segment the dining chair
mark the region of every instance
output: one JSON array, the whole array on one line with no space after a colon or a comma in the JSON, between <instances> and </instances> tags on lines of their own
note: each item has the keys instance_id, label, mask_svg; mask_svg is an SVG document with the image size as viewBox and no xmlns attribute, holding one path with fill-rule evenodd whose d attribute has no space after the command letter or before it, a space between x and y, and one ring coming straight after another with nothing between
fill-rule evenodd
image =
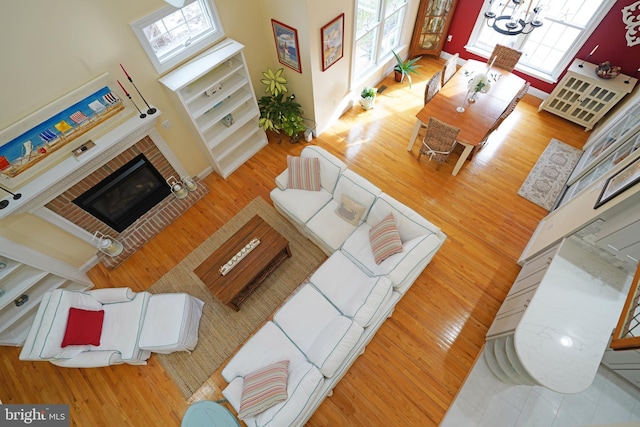
<instances>
[{"instance_id":1,"label":"dining chair","mask_svg":"<svg viewBox=\"0 0 640 427\"><path fill-rule=\"evenodd\" d=\"M443 69L442 76L442 86L444 86L457 71L457 62L459 57L459 53L456 53L450 58L446 61Z\"/></svg>"},{"instance_id":2,"label":"dining chair","mask_svg":"<svg viewBox=\"0 0 640 427\"><path fill-rule=\"evenodd\" d=\"M423 154L429 156L429 160L435 160L438 164L435 170L438 170L441 164L445 162L453 150L456 145L456 138L460 129L450 125L438 119L431 117L427 123L425 135L423 142L418 155L418 161Z\"/></svg>"},{"instance_id":3,"label":"dining chair","mask_svg":"<svg viewBox=\"0 0 640 427\"><path fill-rule=\"evenodd\" d=\"M489 64L493 63L494 66L498 67L510 72L514 69L519 60L522 55L522 52L517 50L500 44L496 44L492 53L488 61ZM495 57L495 62L493 61Z\"/></svg>"},{"instance_id":4,"label":"dining chair","mask_svg":"<svg viewBox=\"0 0 640 427\"><path fill-rule=\"evenodd\" d=\"M530 87L530 82L526 82L514 98L505 109L501 114L496 121L488 131L478 145L475 146L472 151L468 156L468 160L471 160L474 154L480 151L486 144L488 140L492 133L496 131L501 124L515 109L518 103L521 101L528 91Z\"/></svg>"},{"instance_id":5,"label":"dining chair","mask_svg":"<svg viewBox=\"0 0 640 427\"><path fill-rule=\"evenodd\" d=\"M439 71L433 75L427 82L425 87L424 100L425 105L440 91L441 87L442 75L442 71Z\"/></svg>"}]
</instances>

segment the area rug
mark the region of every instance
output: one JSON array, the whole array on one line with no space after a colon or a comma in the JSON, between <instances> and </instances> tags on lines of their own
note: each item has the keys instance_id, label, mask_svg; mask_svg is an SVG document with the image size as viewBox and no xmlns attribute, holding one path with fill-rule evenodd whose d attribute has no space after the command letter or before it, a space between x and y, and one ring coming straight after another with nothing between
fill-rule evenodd
<instances>
[{"instance_id":1,"label":"area rug","mask_svg":"<svg viewBox=\"0 0 640 427\"><path fill-rule=\"evenodd\" d=\"M551 210L559 194L580 158L582 151L558 140L552 139L536 163L519 190L517 194L546 209Z\"/></svg>"},{"instance_id":2,"label":"area rug","mask_svg":"<svg viewBox=\"0 0 640 427\"><path fill-rule=\"evenodd\" d=\"M272 313L300 283L326 259L326 255L316 246L303 236L262 198L256 198L163 277L149 288L150 293L186 292L205 302L199 330L199 339L196 349L190 353L180 352L167 355L155 354L167 373L179 387L185 398L190 397ZM243 302L238 312L217 301L193 271L198 266L216 249L243 225L256 214L289 240L292 256L283 262L258 288L252 295Z\"/></svg>"}]
</instances>

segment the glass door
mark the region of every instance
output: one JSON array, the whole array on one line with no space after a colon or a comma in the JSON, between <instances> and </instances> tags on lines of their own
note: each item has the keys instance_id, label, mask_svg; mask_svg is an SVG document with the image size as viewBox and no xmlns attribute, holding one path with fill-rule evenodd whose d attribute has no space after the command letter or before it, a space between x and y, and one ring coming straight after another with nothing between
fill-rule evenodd
<instances>
[{"instance_id":1,"label":"glass door","mask_svg":"<svg viewBox=\"0 0 640 427\"><path fill-rule=\"evenodd\" d=\"M414 57L422 55L432 55L439 56L447 36L447 32L458 0L421 0L421 1L415 25L410 50L410 56Z\"/></svg>"}]
</instances>

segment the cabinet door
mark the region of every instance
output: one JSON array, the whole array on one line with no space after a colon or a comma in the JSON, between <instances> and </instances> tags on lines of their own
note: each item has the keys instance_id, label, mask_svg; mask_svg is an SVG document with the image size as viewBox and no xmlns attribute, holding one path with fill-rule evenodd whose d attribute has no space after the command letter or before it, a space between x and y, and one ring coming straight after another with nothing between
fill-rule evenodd
<instances>
[{"instance_id":1,"label":"cabinet door","mask_svg":"<svg viewBox=\"0 0 640 427\"><path fill-rule=\"evenodd\" d=\"M593 124L621 97L619 93L594 82L583 92L577 103L571 113L571 115L576 122L581 122L585 124Z\"/></svg>"},{"instance_id":2,"label":"cabinet door","mask_svg":"<svg viewBox=\"0 0 640 427\"><path fill-rule=\"evenodd\" d=\"M410 48L410 57L415 57L421 55L431 55L438 56L442 50L456 5L458 0L421 0L419 9L416 20Z\"/></svg>"},{"instance_id":3,"label":"cabinet door","mask_svg":"<svg viewBox=\"0 0 640 427\"><path fill-rule=\"evenodd\" d=\"M571 73L568 73L551 95L548 103L545 103L545 108L562 116L570 116L576 106L587 91L590 85L589 81Z\"/></svg>"}]
</instances>

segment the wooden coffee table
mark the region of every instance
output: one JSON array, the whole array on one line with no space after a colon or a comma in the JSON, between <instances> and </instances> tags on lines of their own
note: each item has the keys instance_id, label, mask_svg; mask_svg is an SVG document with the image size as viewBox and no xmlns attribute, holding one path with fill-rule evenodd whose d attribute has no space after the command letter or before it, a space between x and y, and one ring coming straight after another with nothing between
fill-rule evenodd
<instances>
[{"instance_id":1,"label":"wooden coffee table","mask_svg":"<svg viewBox=\"0 0 640 427\"><path fill-rule=\"evenodd\" d=\"M240 305L283 261L291 256L288 240L275 230L260 217L256 215L216 250L200 265L193 271L201 279L217 299L237 311ZM219 271L221 266L226 263L254 238L258 238L261 242L233 268L224 277Z\"/></svg>"}]
</instances>

